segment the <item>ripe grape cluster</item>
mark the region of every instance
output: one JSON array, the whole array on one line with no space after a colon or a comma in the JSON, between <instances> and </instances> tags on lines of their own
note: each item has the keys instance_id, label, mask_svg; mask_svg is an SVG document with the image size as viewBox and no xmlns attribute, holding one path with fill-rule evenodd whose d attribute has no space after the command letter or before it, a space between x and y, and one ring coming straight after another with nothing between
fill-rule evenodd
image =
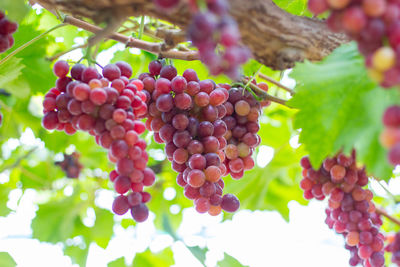
<instances>
[{"instance_id":1,"label":"ripe grape cluster","mask_svg":"<svg viewBox=\"0 0 400 267\"><path fill-rule=\"evenodd\" d=\"M400 233L398 233L395 235L390 237L391 240L387 240L389 241L389 245L386 247L386 251L391 252L392 254L391 262L397 265L398 266L400 266Z\"/></svg>"},{"instance_id":2,"label":"ripe grape cluster","mask_svg":"<svg viewBox=\"0 0 400 267\"><path fill-rule=\"evenodd\" d=\"M93 67L87 67L81 64L75 64L71 69L66 61L57 61L54 66L53 71L58 78L56 82L56 87L51 89L45 96L43 103L44 115L42 122L45 129L63 131L68 134L73 134L79 130L87 132L95 137L96 143L108 150L108 157L110 161L116 164L116 169L110 173L110 179L114 184L115 191L120 195L114 200L112 209L117 214L121 215L130 210L135 221L140 222L145 221L148 216L148 207L144 204L150 200L150 194L143 191L144 186L151 186L155 181L155 176L152 170L147 167L148 155L146 151L146 142L138 136L145 131L145 125L139 120L147 114L146 95L143 91L143 82L137 79L129 80L132 74L132 69L127 62L119 62L105 66L102 71L102 75ZM66 76L70 72L70 77Z\"/></svg>"},{"instance_id":3,"label":"ripe grape cluster","mask_svg":"<svg viewBox=\"0 0 400 267\"><path fill-rule=\"evenodd\" d=\"M311 165L308 157L302 158L301 165L303 168L303 178L299 186L304 190L304 198L309 199L314 198L318 200L322 200L329 196L329 205L326 211L327 217L325 221L329 228L334 230L338 233L343 235L346 241L346 248L350 250L351 256L349 263L352 267L362 263L364 266L379 267L384 266L384 256L383 252L384 244L384 236L379 232L379 228L382 224L381 218L375 212L375 207L372 201L373 195L370 190L361 188L367 185L368 181L368 177L364 168L358 168L356 164L355 150L349 158L341 153L333 158L327 158L318 170L314 170Z\"/></svg>"},{"instance_id":4,"label":"ripe grape cluster","mask_svg":"<svg viewBox=\"0 0 400 267\"><path fill-rule=\"evenodd\" d=\"M64 154L64 160L59 162L54 163L59 166L65 172L67 177L70 178L78 178L83 167L83 165L79 162L80 154L76 152L74 152L70 155L66 154Z\"/></svg>"},{"instance_id":5,"label":"ripe grape cluster","mask_svg":"<svg viewBox=\"0 0 400 267\"><path fill-rule=\"evenodd\" d=\"M218 215L221 211L234 212L239 208L240 203L236 196L229 194L223 195L224 182L222 177L230 173L242 177L244 169L250 169L255 165L250 153L259 142L259 137L254 144L252 137L256 136L258 129L257 120L260 113L260 106L251 94L225 84L216 85L212 80L206 80L200 81L195 71L191 69L185 70L182 76L178 76L175 67L168 65L164 66L158 61L154 61L149 64L149 73L143 73L139 77L143 82L145 91L149 93L148 110L148 119L146 123L146 128L154 132L154 140L159 143L166 143L165 150L167 157L172 163L172 167L177 173L177 184L184 187L184 195L189 199L194 200L195 207L198 212ZM232 158L226 159L228 145L237 152L233 158L233 152L229 152ZM250 137L244 137L248 132ZM244 116L235 114L238 112Z\"/></svg>"},{"instance_id":6,"label":"ripe grape cluster","mask_svg":"<svg viewBox=\"0 0 400 267\"><path fill-rule=\"evenodd\" d=\"M388 158L390 164L395 165L400 164L400 106L392 106L387 108L383 116L383 123L386 128L385 128L380 137L380 140L383 146L389 149Z\"/></svg>"},{"instance_id":7,"label":"ripe grape cluster","mask_svg":"<svg viewBox=\"0 0 400 267\"><path fill-rule=\"evenodd\" d=\"M13 46L14 42L14 40L12 36L13 33L17 30L18 26L17 24L8 20L5 15L1 10L0 12L0 53L4 52Z\"/></svg>"},{"instance_id":8,"label":"ripe grape cluster","mask_svg":"<svg viewBox=\"0 0 400 267\"><path fill-rule=\"evenodd\" d=\"M206 0L207 10L202 11L196 10L193 14L192 22L188 29L189 38L199 51L201 61L208 67L212 75L217 75L223 73L234 79L239 78L240 74L239 67L247 61L250 56L250 51L245 47L240 44L240 32L237 23L228 13L229 5L228 0ZM220 52L217 52L217 47ZM222 51L220 47L224 49Z\"/></svg>"},{"instance_id":9,"label":"ripe grape cluster","mask_svg":"<svg viewBox=\"0 0 400 267\"><path fill-rule=\"evenodd\" d=\"M399 47L400 41L400 2L395 0L310 0L308 3L309 9L315 14L319 14L328 10L332 11L327 21L329 28L334 31L344 31L353 39L357 41L360 52L366 57L366 64L369 70L370 76L384 87L388 88L400 84L400 60L399 62L400 51Z\"/></svg>"},{"instance_id":10,"label":"ripe grape cluster","mask_svg":"<svg viewBox=\"0 0 400 267\"><path fill-rule=\"evenodd\" d=\"M191 41L198 49L201 61L208 67L212 75L218 75L222 73L227 74L231 79L236 79L240 77L239 67L249 59L250 55L250 51L245 47L240 44L240 34L237 23L228 13L230 3L226 0L205 0L205 8L199 8L197 0L190 0L189 3L192 14L192 21L188 29L188 37ZM180 2L179 0L153 0L154 4L163 10L168 11L178 6Z\"/></svg>"}]
</instances>

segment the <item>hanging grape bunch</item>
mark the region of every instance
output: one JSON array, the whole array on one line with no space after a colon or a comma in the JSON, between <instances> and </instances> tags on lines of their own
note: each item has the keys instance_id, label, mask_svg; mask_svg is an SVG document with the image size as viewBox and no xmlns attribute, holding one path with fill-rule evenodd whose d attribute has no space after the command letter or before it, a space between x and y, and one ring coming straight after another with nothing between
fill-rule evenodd
<instances>
[{"instance_id":1,"label":"hanging grape bunch","mask_svg":"<svg viewBox=\"0 0 400 267\"><path fill-rule=\"evenodd\" d=\"M386 247L385 250L392 253L391 261L398 266L400 266L400 233L396 233L394 236L390 236L388 242L389 243Z\"/></svg>"},{"instance_id":2,"label":"hanging grape bunch","mask_svg":"<svg viewBox=\"0 0 400 267\"><path fill-rule=\"evenodd\" d=\"M12 34L17 30L18 26L17 24L8 20L5 15L1 10L0 12L0 53L4 52L13 46L14 42L14 38L13 38Z\"/></svg>"},{"instance_id":3,"label":"hanging grape bunch","mask_svg":"<svg viewBox=\"0 0 400 267\"><path fill-rule=\"evenodd\" d=\"M78 178L83 167L79 160L80 156L80 154L76 152L74 152L70 155L64 153L64 157L63 161L58 162L54 163L59 166L65 173L68 178Z\"/></svg>"},{"instance_id":4,"label":"hanging grape bunch","mask_svg":"<svg viewBox=\"0 0 400 267\"><path fill-rule=\"evenodd\" d=\"M362 1L354 0L310 0L308 4L310 11L317 15L330 9L331 13L327 20L327 24L330 29L334 31L344 31L353 39L357 41L360 52L366 57L366 63L370 76L384 87L388 88L400 84L399 51L398 46L400 43L400 29L399 24L400 2L396 1L380 0L366 0Z\"/></svg>"},{"instance_id":5,"label":"hanging grape bunch","mask_svg":"<svg viewBox=\"0 0 400 267\"><path fill-rule=\"evenodd\" d=\"M69 64L64 61L58 61L54 66L54 72L57 77L56 86L47 93L43 102L44 114L42 124L46 129L63 131L68 134L73 134L79 130L87 132L95 137L96 142L108 151L108 157L110 161L116 164L116 169L110 173L110 179L114 184L115 191L119 194L113 204L113 211L120 216L130 210L134 219L138 222L146 221L148 214L148 207L144 204L150 200L150 194L143 191L144 186L152 186L155 181L155 176L152 170L146 166L148 158L145 141L138 136L145 131L145 125L139 120L147 114L146 94L142 92L143 84L140 80L129 80L132 74L131 66L124 62L119 62L105 66L101 76L94 67L86 67L81 64L77 64L72 67L70 73L71 77L66 76L69 72Z\"/></svg>"},{"instance_id":6,"label":"hanging grape bunch","mask_svg":"<svg viewBox=\"0 0 400 267\"><path fill-rule=\"evenodd\" d=\"M389 149L388 156L388 160L390 164L395 165L400 164L400 106L390 106L385 112L382 119L384 124L385 128L380 137L381 144L385 147Z\"/></svg>"},{"instance_id":7,"label":"hanging grape bunch","mask_svg":"<svg viewBox=\"0 0 400 267\"><path fill-rule=\"evenodd\" d=\"M191 41L198 49L201 61L208 67L212 75L218 75L223 73L234 79L240 78L240 66L248 61L250 56L250 52L247 48L240 44L240 32L237 23L229 14L229 2L225 0L205 0L205 7L199 7L197 0L189 0L191 11L193 16L192 21L188 29L188 37ZM169 12L179 5L180 0L153 0L154 4L159 8Z\"/></svg>"},{"instance_id":8,"label":"hanging grape bunch","mask_svg":"<svg viewBox=\"0 0 400 267\"><path fill-rule=\"evenodd\" d=\"M172 66L164 66L158 61L154 61L149 64L149 73L140 74L140 78L144 84L144 89L149 94L147 129L154 132L154 140L159 143L166 143L165 150L167 157L172 163L172 167L177 173L177 183L184 188L184 193L187 198L193 200L197 211L201 213L207 212L212 215L218 215L221 211L234 212L239 208L239 200L232 194L223 194L224 182L222 177L230 173L235 179L242 178L244 170L253 168L255 164L250 154L259 143L260 139L256 134L259 129L258 122L261 106L248 91L243 92L243 88L232 88L228 85L217 85L211 80L199 80L195 71L188 69L184 71L183 76L177 76L177 70ZM236 149L237 153L233 154L232 149ZM226 157L227 152L230 157Z\"/></svg>"},{"instance_id":9,"label":"hanging grape bunch","mask_svg":"<svg viewBox=\"0 0 400 267\"><path fill-rule=\"evenodd\" d=\"M364 266L379 267L384 266L384 257L383 253L384 241L384 237L379 231L382 222L379 216L375 213L375 206L372 202L373 195L370 190L361 188L367 185L368 181L368 177L364 168L358 168L356 162L355 150L350 157L340 154L333 158L326 159L318 170L313 169L308 158L304 157L301 161L301 165L303 168L303 179L299 185L304 191L304 198L322 200L329 196L326 222L330 229L334 229L338 234L342 234L346 241L346 248L350 250L351 256L349 264L353 266L360 264Z\"/></svg>"}]
</instances>

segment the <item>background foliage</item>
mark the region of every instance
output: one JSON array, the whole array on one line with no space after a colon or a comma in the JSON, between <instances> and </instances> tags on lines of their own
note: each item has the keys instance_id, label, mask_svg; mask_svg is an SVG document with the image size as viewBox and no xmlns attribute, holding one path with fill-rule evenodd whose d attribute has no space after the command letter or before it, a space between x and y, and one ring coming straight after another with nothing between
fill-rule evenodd
<instances>
[{"instance_id":1,"label":"background foliage","mask_svg":"<svg viewBox=\"0 0 400 267\"><path fill-rule=\"evenodd\" d=\"M37 211L32 223L32 238L40 241L63 245L65 255L81 266L85 266L89 245L94 243L105 249L113 236L114 225L119 224L126 228L135 227L134 222L127 217L113 216L110 207L101 207L95 203L101 192L112 190L107 174L112 168L104 149L96 145L92 137L83 133L68 136L60 132L48 132L41 127L42 110L41 105L44 95L56 82L52 72L52 58L62 52L83 44L89 34L72 26L66 26L51 33L0 66L0 87L9 92L10 96L0 95L0 104L4 119L0 132L0 216L6 216L14 212L7 204L9 193L14 190L22 190L22 195L31 188L37 192ZM258 165L241 180L232 182L230 177L225 179L227 190L239 196L242 209L259 210L275 210L288 220L288 202L294 200L306 205L298 185L302 171L298 163L301 157L309 153L314 166L318 166L325 157L336 154L342 148L346 153L356 146L360 161L366 165L368 172L386 181L392 178L392 169L386 161L386 151L379 143L378 137L383 128L381 118L383 111L399 97L395 92L381 89L367 77L363 61L353 43L340 48L320 63L305 62L297 65L290 75L297 83L296 94L285 107L273 104L265 110L261 120L261 145L256 154ZM153 142L151 134L146 134L150 158L149 165L157 168L157 183L149 190L153 197L148 208L155 214L154 223L159 231L167 233L176 240L181 240L175 233L182 219L181 213L172 213L170 207L174 205L182 209L192 205L183 195L183 190L175 184L176 175L163 154L162 146ZM2 0L0 4L0 9L6 10L9 16L21 25L14 36L16 41L13 48L0 56L0 60L17 48L60 22L52 14L39 8L29 8L23 0ZM112 54L111 62L125 60L132 65L136 75L146 70L148 63L156 57L151 54L133 49L125 49L114 41L106 41L98 47L98 55ZM79 180L67 179L62 171L54 163L62 158L62 153L70 153L74 151L80 152L84 170ZM169 248L157 254L153 254L148 250L135 256L131 266L169 266L173 264L173 253ZM297 0L285 1L275 0L279 6L296 15L310 15L306 10L307 0ZM189 67L195 69L201 79L209 78L206 68L199 63L174 60L174 64L180 72ZM244 68L245 75L253 75L260 67L262 72L279 80L283 73L275 72L251 60ZM6 253L0 253L0 266L15 266L14 260ZM242 266L237 260L226 254L219 266ZM207 248L189 247L193 254L203 263ZM165 200L163 192L172 187L178 194L171 200ZM88 226L84 221L90 211L96 217L93 225ZM121 258L109 263L110 267L126 266L125 260ZM271 93L282 97L289 97L271 85ZM28 143L23 139L27 135L34 136L36 142ZM380 204L391 204L392 200L377 199ZM216 77L216 82L228 82L226 77ZM274 151L270 162L265 151ZM394 225L385 225L387 230L395 230ZM84 49L79 49L74 54L85 54ZM296 145L297 137L303 145ZM231 219L226 213L224 219Z\"/></svg>"}]
</instances>

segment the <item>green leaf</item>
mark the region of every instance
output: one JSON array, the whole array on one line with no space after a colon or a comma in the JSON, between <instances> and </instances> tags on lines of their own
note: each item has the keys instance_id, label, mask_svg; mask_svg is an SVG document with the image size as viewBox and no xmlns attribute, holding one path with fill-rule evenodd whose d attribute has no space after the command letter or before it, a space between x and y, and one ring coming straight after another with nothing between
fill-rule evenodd
<instances>
[{"instance_id":1,"label":"green leaf","mask_svg":"<svg viewBox=\"0 0 400 267\"><path fill-rule=\"evenodd\" d=\"M28 85L23 78L21 78L22 71L25 67L22 62L22 59L14 57L4 63L0 65L0 88L4 88L14 96L20 98L25 98L29 96L30 89Z\"/></svg>"},{"instance_id":2,"label":"green leaf","mask_svg":"<svg viewBox=\"0 0 400 267\"><path fill-rule=\"evenodd\" d=\"M5 267L12 267L16 266L16 262L14 260L10 255L9 253L5 252L0 252L0 266Z\"/></svg>"},{"instance_id":3,"label":"green leaf","mask_svg":"<svg viewBox=\"0 0 400 267\"><path fill-rule=\"evenodd\" d=\"M158 267L164 267L162 266L168 267L174 264L173 253L171 249L172 248L167 248L162 251L158 253L154 253L149 250L139 254L136 254L132 265L135 266Z\"/></svg>"},{"instance_id":4,"label":"green leaf","mask_svg":"<svg viewBox=\"0 0 400 267\"><path fill-rule=\"evenodd\" d=\"M386 180L391 176L392 167L387 162L385 149L379 145L378 137L383 129L381 120L384 110L399 98L398 92L382 89L369 79L364 66L364 59L360 56L354 43L340 47L336 50L322 62L316 64L308 62L297 64L291 75L297 82L297 94L287 103L292 107L299 109L294 120L295 127L301 129L300 142L304 144L310 155L311 162L316 169L326 157L335 155L339 150L349 153L353 147L357 149L358 160L365 164L369 173Z\"/></svg>"},{"instance_id":5,"label":"green leaf","mask_svg":"<svg viewBox=\"0 0 400 267\"><path fill-rule=\"evenodd\" d=\"M11 211L7 206L8 196L11 189L5 185L0 185L0 200L1 198L0 205L0 216L4 216L8 215Z\"/></svg>"},{"instance_id":6,"label":"green leaf","mask_svg":"<svg viewBox=\"0 0 400 267\"><path fill-rule=\"evenodd\" d=\"M193 247L187 246L187 247L190 251L200 262L200 263L205 264L206 254L208 250L205 246L205 248L201 248L197 246L191 246Z\"/></svg>"},{"instance_id":7,"label":"green leaf","mask_svg":"<svg viewBox=\"0 0 400 267\"><path fill-rule=\"evenodd\" d=\"M64 250L64 254L68 256L72 259L72 262L77 264L82 267L85 266L86 266L87 257L88 255L88 251L89 247L87 246L86 245L83 249L77 246L67 246Z\"/></svg>"},{"instance_id":8,"label":"green leaf","mask_svg":"<svg viewBox=\"0 0 400 267\"><path fill-rule=\"evenodd\" d=\"M96 243L98 245L104 249L106 248L113 234L114 219L113 215L110 211L103 209L97 209L95 210L96 214L96 220L94 225L90 230L90 234L92 238Z\"/></svg>"},{"instance_id":9,"label":"green leaf","mask_svg":"<svg viewBox=\"0 0 400 267\"><path fill-rule=\"evenodd\" d=\"M16 21L14 22L19 22L25 17L29 10L29 8L25 2L27 2L23 0L4 0L0 1L0 9L6 11L7 17L11 20Z\"/></svg>"},{"instance_id":10,"label":"green leaf","mask_svg":"<svg viewBox=\"0 0 400 267\"><path fill-rule=\"evenodd\" d=\"M236 259L229 255L225 253L224 254L224 258L223 260L218 262L217 265L219 267L245 267L245 265L243 265Z\"/></svg>"},{"instance_id":11,"label":"green leaf","mask_svg":"<svg viewBox=\"0 0 400 267\"><path fill-rule=\"evenodd\" d=\"M126 263L125 265L125 261L124 257L120 257L122 258L119 258L113 261L108 263L107 266L108 267L127 267Z\"/></svg>"},{"instance_id":12,"label":"green leaf","mask_svg":"<svg viewBox=\"0 0 400 267\"><path fill-rule=\"evenodd\" d=\"M56 243L70 238L74 230L75 226L81 224L80 214L86 210L86 206L85 203L80 201L79 197L73 196L55 201L50 201L44 204L40 205L35 217L32 222L33 237L45 242Z\"/></svg>"},{"instance_id":13,"label":"green leaf","mask_svg":"<svg viewBox=\"0 0 400 267\"><path fill-rule=\"evenodd\" d=\"M296 15L301 15L306 11L307 5L307 0L274 0L275 5L276 4L280 7L288 12L289 12Z\"/></svg>"}]
</instances>

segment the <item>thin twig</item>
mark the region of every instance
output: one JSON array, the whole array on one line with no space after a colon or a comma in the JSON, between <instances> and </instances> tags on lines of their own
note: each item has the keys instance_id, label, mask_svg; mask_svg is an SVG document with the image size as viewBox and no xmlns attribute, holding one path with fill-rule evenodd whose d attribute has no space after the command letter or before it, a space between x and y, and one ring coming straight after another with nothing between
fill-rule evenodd
<instances>
[{"instance_id":1,"label":"thin twig","mask_svg":"<svg viewBox=\"0 0 400 267\"><path fill-rule=\"evenodd\" d=\"M66 50L54 55L52 57L46 58L50 61L53 61L64 55L77 49L79 49L87 47L87 43L84 44L70 48L71 49Z\"/></svg>"},{"instance_id":2,"label":"thin twig","mask_svg":"<svg viewBox=\"0 0 400 267\"><path fill-rule=\"evenodd\" d=\"M278 103L282 105L287 106L286 104L287 100L282 99L271 95L266 92L262 89L260 88L256 85L252 83L250 83L249 86L257 95L261 97L265 100ZM243 80L244 83L247 83L249 80L245 78Z\"/></svg>"},{"instance_id":3,"label":"thin twig","mask_svg":"<svg viewBox=\"0 0 400 267\"><path fill-rule=\"evenodd\" d=\"M30 154L31 154L38 148L36 147L33 148L27 151L27 153L26 153L22 156L17 159L14 163L7 166L5 166L0 170L0 174L1 173L9 169L12 169L18 166L22 160L28 158Z\"/></svg>"},{"instance_id":4,"label":"thin twig","mask_svg":"<svg viewBox=\"0 0 400 267\"><path fill-rule=\"evenodd\" d=\"M282 89L287 91L292 95L296 94L295 93L294 90L293 90L290 88L284 85L268 76L264 74L260 73L258 76L263 79L268 81L268 82L272 83L280 88L282 88Z\"/></svg>"},{"instance_id":5,"label":"thin twig","mask_svg":"<svg viewBox=\"0 0 400 267\"><path fill-rule=\"evenodd\" d=\"M157 55L160 57L167 58L178 59L190 61L199 59L199 55L197 51L187 51L187 52L171 50L167 51L162 51L162 43L154 43L136 39L134 38L123 35L117 33L113 33L107 38L126 44L127 47L133 47L138 48ZM70 16L66 16L63 22L77 27L78 27L93 33L98 33L103 29L101 28L81 20L75 18Z\"/></svg>"},{"instance_id":6,"label":"thin twig","mask_svg":"<svg viewBox=\"0 0 400 267\"><path fill-rule=\"evenodd\" d=\"M377 213L385 217L394 223L398 225L400 225L400 220L387 213L383 208L376 207L376 213Z\"/></svg>"},{"instance_id":7,"label":"thin twig","mask_svg":"<svg viewBox=\"0 0 400 267\"><path fill-rule=\"evenodd\" d=\"M35 42L39 40L46 35L51 32L57 29L66 25L64 22L63 24L59 24L55 26L41 34L35 37L26 43L16 49L1 60L0 61L0 65L1 65L18 53Z\"/></svg>"}]
</instances>

